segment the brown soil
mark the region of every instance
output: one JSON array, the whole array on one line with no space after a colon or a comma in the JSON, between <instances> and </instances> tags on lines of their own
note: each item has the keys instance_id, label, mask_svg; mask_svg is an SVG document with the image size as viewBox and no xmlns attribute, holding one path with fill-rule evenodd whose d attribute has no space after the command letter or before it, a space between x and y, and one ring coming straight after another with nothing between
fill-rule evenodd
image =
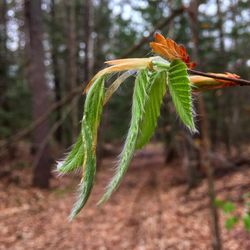
<instances>
[{"instance_id":1,"label":"brown soil","mask_svg":"<svg viewBox=\"0 0 250 250\"><path fill-rule=\"evenodd\" d=\"M31 170L27 168L20 171L16 170L9 176L1 180L0 185L0 249L26 250L31 249L48 249L101 250L134 249L143 250L168 249L201 250L210 249L211 242L209 224L209 215L206 183L204 179L199 186L191 191L189 195L186 194L186 185L183 181L184 173L177 163L168 166L164 165L161 150L149 147L145 151L139 152L130 168L119 189L105 205L99 208L95 206L112 174L114 159L104 159L103 168L98 171L96 183L90 199L86 207L73 222L69 223L67 218L75 198L75 189L79 180L77 176L70 176L58 178L53 178L51 190L43 191L30 187ZM216 181L216 187L219 197L232 199L242 209L242 195L250 190L250 170L247 166ZM220 213L220 222L224 249L231 250L245 250L250 249L250 237L239 223L230 233L224 227L225 216Z\"/></svg>"}]
</instances>

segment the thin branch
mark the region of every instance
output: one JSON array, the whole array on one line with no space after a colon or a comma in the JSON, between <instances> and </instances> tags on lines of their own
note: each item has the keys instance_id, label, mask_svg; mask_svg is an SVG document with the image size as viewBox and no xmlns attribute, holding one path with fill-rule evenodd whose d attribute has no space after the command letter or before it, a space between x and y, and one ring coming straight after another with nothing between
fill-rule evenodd
<instances>
[{"instance_id":1,"label":"thin branch","mask_svg":"<svg viewBox=\"0 0 250 250\"><path fill-rule=\"evenodd\" d=\"M79 86L74 89L66 96L59 101L52 104L48 110L38 119L35 121L27 128L10 137L5 141L1 142L0 147L0 149L6 147L7 147L13 143L15 143L21 139L22 138L26 136L39 126L43 121L47 119L47 118L51 113L59 108L64 105L71 101L79 95L80 95L81 92L83 87L81 86Z\"/></svg>"},{"instance_id":2,"label":"thin branch","mask_svg":"<svg viewBox=\"0 0 250 250\"><path fill-rule=\"evenodd\" d=\"M199 75L212 78L216 79L229 81L237 83L237 85L242 86L250 86L250 81L243 79L239 79L228 77L219 76L215 74L209 73L207 73L199 71L188 69L188 72L195 75Z\"/></svg>"},{"instance_id":3,"label":"thin branch","mask_svg":"<svg viewBox=\"0 0 250 250\"><path fill-rule=\"evenodd\" d=\"M169 24L175 17L180 15L184 12L185 8L186 7L181 7L181 8L174 10L170 16L163 21L160 21L149 34L148 36L144 37L136 44L129 49L123 54L122 54L121 58L125 58L132 54L133 53L150 40L153 35L154 35L155 31L160 30L165 26Z\"/></svg>"}]
</instances>

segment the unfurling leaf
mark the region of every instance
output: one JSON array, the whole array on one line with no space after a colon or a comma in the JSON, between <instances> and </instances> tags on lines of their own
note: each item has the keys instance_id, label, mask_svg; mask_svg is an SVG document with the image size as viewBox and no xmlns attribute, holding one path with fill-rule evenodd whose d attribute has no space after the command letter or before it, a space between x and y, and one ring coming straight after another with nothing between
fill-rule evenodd
<instances>
[{"instance_id":1,"label":"unfurling leaf","mask_svg":"<svg viewBox=\"0 0 250 250\"><path fill-rule=\"evenodd\" d=\"M182 60L187 66L187 67L191 69L195 67L196 64L194 62L190 62L190 58L185 48L181 45L179 45L174 41L172 39L166 38L159 33L155 33L155 42L150 42L150 46L155 53L158 54L164 58L171 62L172 61L178 59Z\"/></svg>"},{"instance_id":2,"label":"unfurling leaf","mask_svg":"<svg viewBox=\"0 0 250 250\"><path fill-rule=\"evenodd\" d=\"M157 121L160 114L160 110L164 95L165 95L166 91L167 72L165 71L160 71L162 72L153 73L150 78L150 81L152 81L152 84L150 85L150 89L148 92L148 97L145 103L144 114L142 121L140 125L140 130L138 138L137 137L136 148L138 149L142 148L146 143L148 143L154 132L157 125Z\"/></svg>"},{"instance_id":3,"label":"unfurling leaf","mask_svg":"<svg viewBox=\"0 0 250 250\"><path fill-rule=\"evenodd\" d=\"M71 212L70 219L74 218L80 211L87 201L93 186L96 170L96 146L98 129L101 115L103 107L104 95L104 77L97 79L93 84L90 89L87 95L84 107L84 113L82 121L82 135L84 147L84 153L85 157L83 165L83 176L80 184L79 191L79 196L77 201L74 207Z\"/></svg>"},{"instance_id":4,"label":"unfurling leaf","mask_svg":"<svg viewBox=\"0 0 250 250\"><path fill-rule=\"evenodd\" d=\"M143 70L138 73L135 82L133 97L132 112L132 116L130 126L125 143L125 144L121 153L120 158L116 172L115 176L114 176L109 184L105 193L99 202L99 204L103 203L108 200L113 192L118 188L121 181L128 168L130 162L133 156L134 152L136 148L136 143L139 132L139 127L142 120L143 115L145 107L145 102L148 96L148 92L152 83L149 79L148 72L147 70Z\"/></svg>"},{"instance_id":5,"label":"unfurling leaf","mask_svg":"<svg viewBox=\"0 0 250 250\"><path fill-rule=\"evenodd\" d=\"M181 120L190 130L194 132L196 131L194 122L193 117L193 113L194 113L192 105L191 89L191 85L188 76L187 70L187 66L180 60L174 60L170 65L168 77L168 83L170 94L172 98L176 111L179 116Z\"/></svg>"}]
</instances>

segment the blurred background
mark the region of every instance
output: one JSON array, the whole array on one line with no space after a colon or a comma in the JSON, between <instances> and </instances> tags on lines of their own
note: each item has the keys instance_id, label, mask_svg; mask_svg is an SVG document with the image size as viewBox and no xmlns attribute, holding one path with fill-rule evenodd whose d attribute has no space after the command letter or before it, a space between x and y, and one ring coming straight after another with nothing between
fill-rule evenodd
<instances>
[{"instance_id":1,"label":"blurred background","mask_svg":"<svg viewBox=\"0 0 250 250\"><path fill-rule=\"evenodd\" d=\"M59 178L53 172L56 160L63 158L64 153L74 142L79 132L84 100L82 93L83 88L95 73L104 67L104 61L116 58L133 57L147 57L152 55L148 43L153 40L153 33L158 31L186 47L192 59L197 62L197 70L208 72L231 72L250 80L250 5L248 0L210 0L206 1L190 0L71 0L0 0L0 155L1 159L0 176L0 249L213 249L221 249L222 244L227 249L250 249L250 237L246 229L239 223L230 231L225 225L229 215L222 208L211 205L211 201L217 197L224 201L230 201L234 208L231 212L236 219L246 212L246 195L250 189L250 89L246 87L234 87L193 95L197 112L196 121L202 133L192 136L180 123L168 96L165 98L156 134L148 146L137 153L122 185L107 204L100 208L95 206L111 176L129 125L133 79L123 84L105 108L98 147L98 174L92 197L86 207L75 221L68 223L67 217L74 202L75 190L80 177L76 174ZM204 136L210 146L205 153L210 158L204 164ZM208 195L208 187L212 188L213 194Z\"/></svg>"}]
</instances>

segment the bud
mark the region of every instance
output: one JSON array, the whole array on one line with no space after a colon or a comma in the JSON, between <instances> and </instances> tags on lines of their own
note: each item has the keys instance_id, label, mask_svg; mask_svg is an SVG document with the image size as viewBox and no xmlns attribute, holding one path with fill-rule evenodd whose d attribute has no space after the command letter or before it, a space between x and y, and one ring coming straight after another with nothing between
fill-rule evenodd
<instances>
[{"instance_id":1,"label":"bud","mask_svg":"<svg viewBox=\"0 0 250 250\"><path fill-rule=\"evenodd\" d=\"M230 80L222 80L210 77L208 77L197 75L192 75L191 77L190 75L190 80L193 86L193 90L196 91L200 91L207 90L225 88L223 87L237 86L237 83L236 83L229 79ZM240 77L238 75L226 72L225 74L221 74L209 73L212 74L218 77L228 77L236 79L239 79Z\"/></svg>"}]
</instances>

